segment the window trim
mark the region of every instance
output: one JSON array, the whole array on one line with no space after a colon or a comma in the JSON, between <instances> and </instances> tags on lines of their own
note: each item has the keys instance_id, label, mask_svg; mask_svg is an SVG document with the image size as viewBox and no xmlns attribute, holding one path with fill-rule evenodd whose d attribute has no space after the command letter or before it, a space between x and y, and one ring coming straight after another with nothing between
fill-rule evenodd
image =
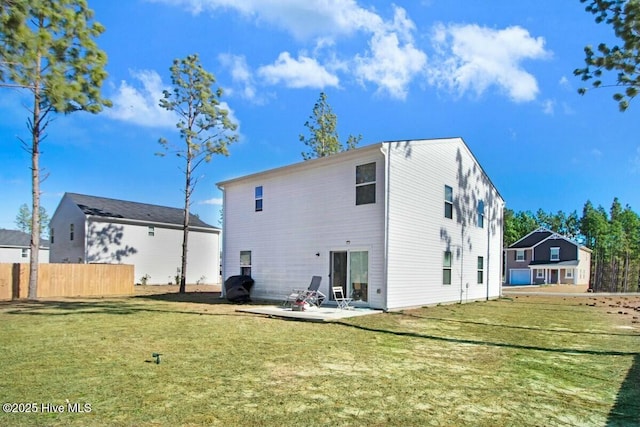
<instances>
[{"instance_id":1,"label":"window trim","mask_svg":"<svg viewBox=\"0 0 640 427\"><path fill-rule=\"evenodd\" d=\"M550 261L560 261L560 247L551 247L550 250ZM556 257L554 257L554 252L556 252Z\"/></svg>"},{"instance_id":2,"label":"window trim","mask_svg":"<svg viewBox=\"0 0 640 427\"><path fill-rule=\"evenodd\" d=\"M452 187L445 184L444 189L444 217L449 219L453 219L453 189ZM447 197L449 192L450 199Z\"/></svg>"},{"instance_id":3,"label":"window trim","mask_svg":"<svg viewBox=\"0 0 640 427\"><path fill-rule=\"evenodd\" d=\"M442 285L448 286L452 284L452 251L443 251L442 273ZM446 279L446 274L448 271L448 282Z\"/></svg>"},{"instance_id":4,"label":"window trim","mask_svg":"<svg viewBox=\"0 0 640 427\"><path fill-rule=\"evenodd\" d=\"M254 206L255 212L262 212L263 210L264 189L262 185L258 186L256 186L254 190Z\"/></svg>"},{"instance_id":5,"label":"window trim","mask_svg":"<svg viewBox=\"0 0 640 427\"><path fill-rule=\"evenodd\" d=\"M246 275L251 277L252 269L252 251L250 250L241 250L240 253L239 265L240 267L240 274L242 275ZM248 264L244 263L243 260L243 255L247 255L248 253Z\"/></svg>"},{"instance_id":6,"label":"window trim","mask_svg":"<svg viewBox=\"0 0 640 427\"><path fill-rule=\"evenodd\" d=\"M483 199L478 202L477 211L477 220L476 225L480 228L484 228L484 220L485 212L484 214L485 208Z\"/></svg>"},{"instance_id":7,"label":"window trim","mask_svg":"<svg viewBox=\"0 0 640 427\"><path fill-rule=\"evenodd\" d=\"M515 258L516 262L525 262L526 260L526 250L524 249L516 249L516 251ZM522 258L519 257L519 254L522 253Z\"/></svg>"},{"instance_id":8,"label":"window trim","mask_svg":"<svg viewBox=\"0 0 640 427\"><path fill-rule=\"evenodd\" d=\"M536 269L536 278L539 279L544 279L545 277L544 273L544 269Z\"/></svg>"},{"instance_id":9,"label":"window trim","mask_svg":"<svg viewBox=\"0 0 640 427\"><path fill-rule=\"evenodd\" d=\"M376 204L376 195L377 173L377 162L373 161L368 163L356 165L355 188L355 202L356 206L371 204ZM363 177L361 182L359 182L358 168L361 168L373 165L373 181L365 181L366 177ZM359 202L358 196L359 189L366 187L373 187L373 199Z\"/></svg>"},{"instance_id":10,"label":"window trim","mask_svg":"<svg viewBox=\"0 0 640 427\"><path fill-rule=\"evenodd\" d=\"M565 278L570 279L574 279L573 269L566 269L565 272Z\"/></svg>"}]
</instances>

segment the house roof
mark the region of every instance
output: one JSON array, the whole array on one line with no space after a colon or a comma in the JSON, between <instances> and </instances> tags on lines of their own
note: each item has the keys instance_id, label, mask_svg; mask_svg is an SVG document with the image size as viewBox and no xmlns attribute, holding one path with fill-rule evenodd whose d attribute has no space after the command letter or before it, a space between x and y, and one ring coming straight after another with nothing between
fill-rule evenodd
<instances>
[{"instance_id":1,"label":"house roof","mask_svg":"<svg viewBox=\"0 0 640 427\"><path fill-rule=\"evenodd\" d=\"M554 233L546 229L540 228L535 230L519 240L509 246L509 249L515 249L530 248L538 244L549 237Z\"/></svg>"},{"instance_id":2,"label":"house roof","mask_svg":"<svg viewBox=\"0 0 640 427\"><path fill-rule=\"evenodd\" d=\"M152 223L159 223L179 225L183 224L184 209L182 209L135 202L73 193L64 194L79 207L85 215L90 216L107 218L137 220ZM190 227L197 227L213 229L219 229L204 222L194 215L190 213Z\"/></svg>"},{"instance_id":3,"label":"house roof","mask_svg":"<svg viewBox=\"0 0 640 427\"><path fill-rule=\"evenodd\" d=\"M16 230L0 229L0 246L7 247L21 247L21 248L30 246L31 238L30 234L20 231ZM40 239L40 247L45 249L49 249L49 241L45 239Z\"/></svg>"}]
</instances>

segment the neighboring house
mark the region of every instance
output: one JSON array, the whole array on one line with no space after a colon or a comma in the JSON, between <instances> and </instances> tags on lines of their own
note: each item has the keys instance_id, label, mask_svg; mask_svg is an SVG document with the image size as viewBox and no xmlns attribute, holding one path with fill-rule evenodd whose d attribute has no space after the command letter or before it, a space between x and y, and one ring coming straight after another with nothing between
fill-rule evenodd
<instances>
[{"instance_id":1,"label":"neighboring house","mask_svg":"<svg viewBox=\"0 0 640 427\"><path fill-rule=\"evenodd\" d=\"M224 194L223 277L247 273L256 281L251 293L254 297L274 300L283 299L295 288L306 288L314 274L323 277L320 291L331 298L330 286L340 286L356 305L388 310L430 304L494 298L500 296L501 282L502 226L503 200L461 137L442 139L384 142L218 183Z\"/></svg>"},{"instance_id":2,"label":"neighboring house","mask_svg":"<svg viewBox=\"0 0 640 427\"><path fill-rule=\"evenodd\" d=\"M31 238L30 234L25 233L21 231L15 230L0 229L0 263L28 263L30 260L30 246ZM40 242L39 259L39 263L49 263L49 241L41 238Z\"/></svg>"},{"instance_id":3,"label":"neighboring house","mask_svg":"<svg viewBox=\"0 0 640 427\"><path fill-rule=\"evenodd\" d=\"M541 227L509 246L505 251L505 285L544 284L588 284L590 279L591 250L575 242L564 236Z\"/></svg>"},{"instance_id":4,"label":"neighboring house","mask_svg":"<svg viewBox=\"0 0 640 427\"><path fill-rule=\"evenodd\" d=\"M182 228L184 213L183 209L70 193L65 193L50 222L51 263L104 263L133 264L135 268L134 276L137 283L158 284L176 283L176 276L180 271L183 234ZM220 229L207 224L191 214L188 243L187 284L219 284L220 240Z\"/></svg>"}]
</instances>

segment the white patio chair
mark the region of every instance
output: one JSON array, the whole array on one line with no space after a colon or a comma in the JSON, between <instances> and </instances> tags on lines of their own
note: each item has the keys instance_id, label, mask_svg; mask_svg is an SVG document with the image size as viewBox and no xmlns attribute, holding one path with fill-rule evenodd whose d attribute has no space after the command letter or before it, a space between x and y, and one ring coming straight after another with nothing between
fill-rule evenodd
<instances>
[{"instance_id":1,"label":"white patio chair","mask_svg":"<svg viewBox=\"0 0 640 427\"><path fill-rule=\"evenodd\" d=\"M338 305L338 309L353 309L354 307L350 305L352 298L348 298L344 296L344 293L342 287L332 287L332 292L334 299Z\"/></svg>"}]
</instances>

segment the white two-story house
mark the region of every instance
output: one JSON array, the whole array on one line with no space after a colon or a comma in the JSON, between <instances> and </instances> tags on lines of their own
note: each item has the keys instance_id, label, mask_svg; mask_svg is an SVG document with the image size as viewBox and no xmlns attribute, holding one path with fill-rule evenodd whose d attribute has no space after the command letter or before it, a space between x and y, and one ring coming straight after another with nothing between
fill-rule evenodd
<instances>
[{"instance_id":1,"label":"white two-story house","mask_svg":"<svg viewBox=\"0 0 640 427\"><path fill-rule=\"evenodd\" d=\"M277 300L284 298L294 288L306 287L313 275L323 277L320 291L331 297L330 286L340 286L358 305L387 310L439 303L471 301L499 297L501 285L502 221L504 201L462 138L383 142L325 157L224 181L218 184L224 195L223 278L241 274L250 274L255 281L252 297Z\"/></svg>"},{"instance_id":2,"label":"white two-story house","mask_svg":"<svg viewBox=\"0 0 640 427\"><path fill-rule=\"evenodd\" d=\"M134 276L137 283L150 284L177 284L176 277L180 272L183 234L183 209L72 193L65 193L50 222L50 263L97 263L134 264ZM194 215L190 215L188 246L187 284L216 284L220 282L219 270L220 260L220 229L207 224Z\"/></svg>"}]
</instances>

